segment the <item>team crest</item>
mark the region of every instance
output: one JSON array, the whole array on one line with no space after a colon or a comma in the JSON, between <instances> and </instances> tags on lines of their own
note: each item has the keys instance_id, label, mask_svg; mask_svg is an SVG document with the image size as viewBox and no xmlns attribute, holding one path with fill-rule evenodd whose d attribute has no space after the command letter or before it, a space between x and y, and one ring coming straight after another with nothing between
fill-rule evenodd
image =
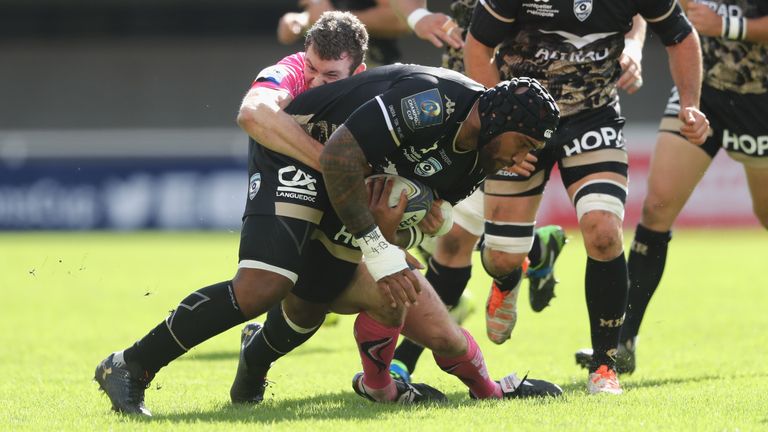
<instances>
[{"instance_id":1,"label":"team crest","mask_svg":"<svg viewBox=\"0 0 768 432\"><path fill-rule=\"evenodd\" d=\"M252 200L254 199L260 188L261 181L261 177L260 173L256 173L251 176L249 184L249 199Z\"/></svg>"},{"instance_id":2,"label":"team crest","mask_svg":"<svg viewBox=\"0 0 768 432\"><path fill-rule=\"evenodd\" d=\"M401 109L406 125L413 131L423 128L442 124L444 120L444 112L440 92L436 89L430 89L401 99Z\"/></svg>"},{"instance_id":3,"label":"team crest","mask_svg":"<svg viewBox=\"0 0 768 432\"><path fill-rule=\"evenodd\" d=\"M443 168L441 163L434 157L431 157L426 160L421 162L415 167L414 172L418 175L424 177L428 177L438 172Z\"/></svg>"},{"instance_id":4,"label":"team crest","mask_svg":"<svg viewBox=\"0 0 768 432\"><path fill-rule=\"evenodd\" d=\"M590 15L592 11L592 0L574 0L574 13L578 20L582 22L586 20Z\"/></svg>"}]
</instances>

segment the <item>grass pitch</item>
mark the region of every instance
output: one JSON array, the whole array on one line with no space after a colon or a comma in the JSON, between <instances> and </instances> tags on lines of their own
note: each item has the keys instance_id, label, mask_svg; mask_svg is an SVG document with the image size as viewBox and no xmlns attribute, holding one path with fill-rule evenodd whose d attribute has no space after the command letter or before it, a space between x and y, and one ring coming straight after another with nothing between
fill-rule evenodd
<instances>
[{"instance_id":1,"label":"grass pitch","mask_svg":"<svg viewBox=\"0 0 768 432\"><path fill-rule=\"evenodd\" d=\"M62 233L0 234L0 430L181 430L185 431L254 430L439 430L540 431L587 430L768 430L768 313L767 233L761 230L743 231L676 231L662 284L652 302L642 328L636 374L622 377L624 396L588 396L585 390L586 373L575 365L573 351L590 343L583 287L585 256L580 238L572 238L558 262L556 273L560 281L552 305L537 315L527 306L527 281L521 295L520 316L511 340L498 347L484 337L483 307L490 279L477 266L470 287L476 309L465 324L482 346L492 376L499 377L513 371L558 382L566 392L561 400L473 402L459 381L439 370L429 355L423 357L414 376L445 391L452 402L443 406L411 407L372 404L353 394L349 381L360 365L352 336L352 317L342 317L337 325L324 327L314 338L274 366L265 403L255 407L232 407L227 394L236 367L239 336L236 328L201 345L160 372L147 393L147 404L156 416L147 420L113 414L108 400L91 380L96 364L112 351L125 348L154 326L192 290L230 278L236 268L238 233Z\"/></svg>"}]
</instances>

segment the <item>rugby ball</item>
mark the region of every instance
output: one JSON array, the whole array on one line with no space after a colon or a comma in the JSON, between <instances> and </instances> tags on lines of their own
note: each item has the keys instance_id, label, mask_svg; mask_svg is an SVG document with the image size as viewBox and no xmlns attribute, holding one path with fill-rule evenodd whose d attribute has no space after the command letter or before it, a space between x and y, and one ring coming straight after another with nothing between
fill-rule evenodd
<instances>
[{"instance_id":1,"label":"rugby ball","mask_svg":"<svg viewBox=\"0 0 768 432\"><path fill-rule=\"evenodd\" d=\"M434 198L434 193L431 188L420 182L395 175L387 174L377 174L367 177L366 182L376 178L390 178L394 180L392 191L389 197L388 203L390 207L395 207L398 205L402 190L406 191L408 202L400 223L398 229L405 229L417 224L424 218L431 208Z\"/></svg>"}]
</instances>

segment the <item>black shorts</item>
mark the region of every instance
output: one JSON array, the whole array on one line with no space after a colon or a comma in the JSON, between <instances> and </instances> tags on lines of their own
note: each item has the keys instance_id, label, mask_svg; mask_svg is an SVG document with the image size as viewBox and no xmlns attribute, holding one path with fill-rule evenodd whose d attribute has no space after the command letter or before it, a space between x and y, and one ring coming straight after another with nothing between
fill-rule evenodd
<instances>
[{"instance_id":1,"label":"black shorts","mask_svg":"<svg viewBox=\"0 0 768 432\"><path fill-rule=\"evenodd\" d=\"M295 282L293 293L307 301L321 303L332 301L345 288L361 259L362 254L330 205L320 173L297 161L258 146L249 169L249 186L244 215L240 249L240 267L265 269L285 276Z\"/></svg>"},{"instance_id":2,"label":"black shorts","mask_svg":"<svg viewBox=\"0 0 768 432\"><path fill-rule=\"evenodd\" d=\"M701 109L710 121L711 134L700 148L713 158L721 148L725 148L731 158L747 165L768 166L768 122L765 117L768 110L768 94L743 94L720 90L704 85L702 89L701 102ZM682 136L679 131L682 124L677 116L680 110L679 95L674 86L658 130L672 133Z\"/></svg>"},{"instance_id":3,"label":"black shorts","mask_svg":"<svg viewBox=\"0 0 768 432\"><path fill-rule=\"evenodd\" d=\"M330 254L320 239L316 226L306 221L281 216L253 215L245 217L242 228L239 252L239 267L261 269L281 274L294 281L293 293L304 300L314 303L331 303L348 286L358 264L336 258Z\"/></svg>"},{"instance_id":4,"label":"black shorts","mask_svg":"<svg viewBox=\"0 0 768 432\"><path fill-rule=\"evenodd\" d=\"M544 148L533 153L538 159L534 171L529 178L502 171L487 178L482 189L487 195L510 196L530 196L542 194L556 162L566 188L588 175L599 172L613 172L626 177L628 173L627 156L623 131L625 120L620 114L618 108L610 105L589 110L561 119L555 135L549 140Z\"/></svg>"}]
</instances>

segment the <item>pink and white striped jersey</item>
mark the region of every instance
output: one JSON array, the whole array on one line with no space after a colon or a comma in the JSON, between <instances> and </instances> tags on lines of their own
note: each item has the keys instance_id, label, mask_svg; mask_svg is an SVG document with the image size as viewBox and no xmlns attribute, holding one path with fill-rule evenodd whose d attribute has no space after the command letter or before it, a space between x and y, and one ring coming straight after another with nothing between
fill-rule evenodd
<instances>
[{"instance_id":1,"label":"pink and white striped jersey","mask_svg":"<svg viewBox=\"0 0 768 432\"><path fill-rule=\"evenodd\" d=\"M305 52L299 52L285 57L276 64L263 69L257 76L252 85L251 88L263 87L270 88L287 92L293 98L300 94L308 89L306 83L304 71L305 63Z\"/></svg>"}]
</instances>

